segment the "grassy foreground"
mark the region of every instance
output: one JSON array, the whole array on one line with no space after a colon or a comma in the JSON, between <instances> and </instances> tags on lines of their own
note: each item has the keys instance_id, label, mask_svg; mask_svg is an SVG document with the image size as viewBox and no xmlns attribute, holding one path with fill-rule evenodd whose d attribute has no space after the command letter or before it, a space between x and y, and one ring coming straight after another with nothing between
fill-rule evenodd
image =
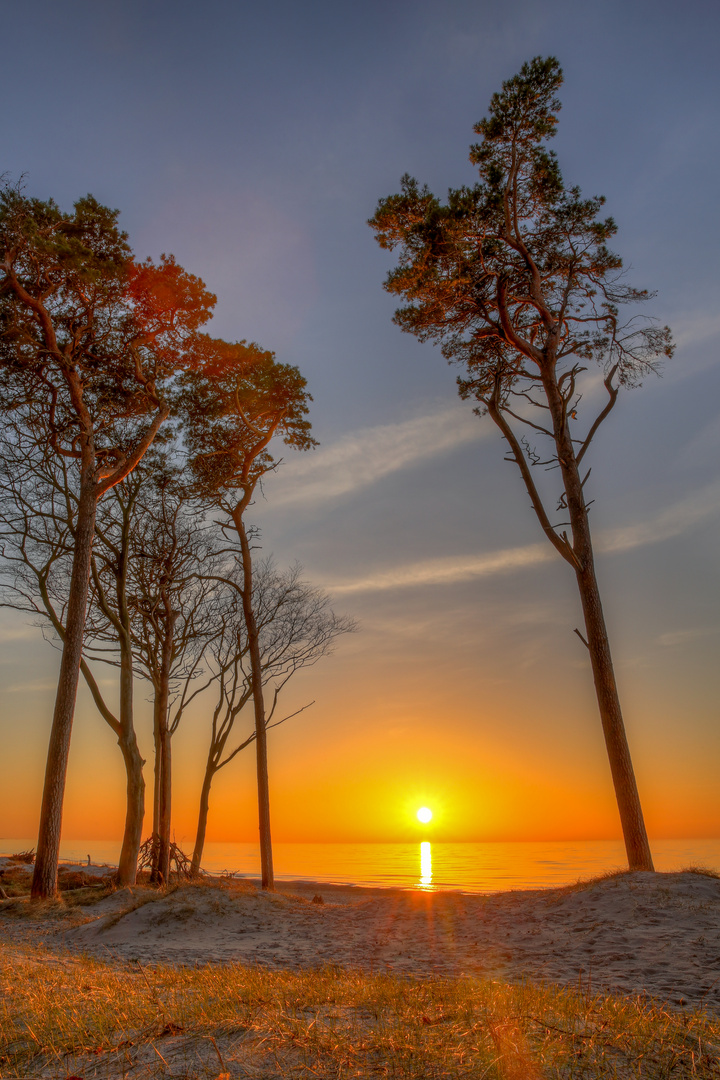
<instances>
[{"instance_id":1,"label":"grassy foreground","mask_svg":"<svg viewBox=\"0 0 720 1080\"><path fill-rule=\"evenodd\" d=\"M330 1077L465 1078L497 1080L586 1077L645 1078L720 1078L720 1019L700 1013L677 1015L646 1002L536 986L430 978L421 980L332 969L298 972L211 965L191 969L97 960L26 947L0 946L0 1077L158 1078L163 1077L223 1078Z\"/></svg>"}]
</instances>

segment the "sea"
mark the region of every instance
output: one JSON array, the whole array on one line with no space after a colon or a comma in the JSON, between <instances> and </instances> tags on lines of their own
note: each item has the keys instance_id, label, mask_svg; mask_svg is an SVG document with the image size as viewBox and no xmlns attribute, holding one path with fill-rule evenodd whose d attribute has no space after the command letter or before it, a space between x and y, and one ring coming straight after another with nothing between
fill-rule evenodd
<instances>
[{"instance_id":1,"label":"sea","mask_svg":"<svg viewBox=\"0 0 720 1080\"><path fill-rule=\"evenodd\" d=\"M273 845L274 875L279 882L296 880L378 887L396 887L425 890L455 890L477 893L562 886L627 866L622 841L585 841L444 843L426 841L411 843L277 843ZM652 840L651 844L656 870L668 872L695 866L720 872L720 839ZM248 879L260 878L260 857L257 843L206 843L202 868L214 874L229 874ZM78 862L117 865L120 841L68 840L61 844L61 861ZM0 837L0 855L33 849L35 840Z\"/></svg>"}]
</instances>

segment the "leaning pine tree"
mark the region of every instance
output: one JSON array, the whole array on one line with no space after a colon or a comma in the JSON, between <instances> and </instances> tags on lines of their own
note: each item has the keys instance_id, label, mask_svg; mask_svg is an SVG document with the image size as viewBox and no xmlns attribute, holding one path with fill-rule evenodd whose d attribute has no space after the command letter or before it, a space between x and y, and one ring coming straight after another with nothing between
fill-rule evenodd
<instances>
[{"instance_id":1,"label":"leaning pine tree","mask_svg":"<svg viewBox=\"0 0 720 1080\"><path fill-rule=\"evenodd\" d=\"M395 323L421 340L438 341L447 360L463 365L466 375L459 380L460 396L478 401L477 413L489 415L508 443L510 459L517 464L543 532L575 573L582 604L590 659L630 869L654 869L623 721L594 564L583 469L590 443L616 403L619 386L634 387L662 356L672 356L670 331L633 318L623 325L618 313L621 304L637 305L650 295L624 284L620 259L605 246L617 230L612 218L599 218L603 198L583 199L578 188L564 185L556 157L546 146L556 129L562 73L555 58L535 58L493 96L488 116L474 127L482 141L471 148L470 161L479 168L479 184L450 191L445 204L405 175L401 193L382 200L370 223L382 248L400 250L399 266L387 277L386 289L410 302L396 312ZM593 365L602 368L607 399L580 433L576 422L584 373ZM532 472L535 464L558 468L561 486L557 511L566 521L555 525ZM539 454L527 435L549 443L548 453Z\"/></svg>"}]
</instances>

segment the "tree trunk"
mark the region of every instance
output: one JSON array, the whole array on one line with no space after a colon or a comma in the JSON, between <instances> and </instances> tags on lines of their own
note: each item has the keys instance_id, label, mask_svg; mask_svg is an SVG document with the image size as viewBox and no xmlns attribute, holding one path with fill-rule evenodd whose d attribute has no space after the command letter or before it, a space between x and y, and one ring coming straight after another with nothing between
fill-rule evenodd
<instances>
[{"instance_id":1,"label":"tree trunk","mask_svg":"<svg viewBox=\"0 0 720 1080\"><path fill-rule=\"evenodd\" d=\"M126 820L117 876L118 885L132 885L136 883L138 854L142 839L142 829L144 814L145 783L142 770L144 763L139 751L134 727L133 708L133 672L132 657L128 640L121 638L120 700L120 716L121 732L118 742L122 752L126 770Z\"/></svg>"},{"instance_id":2,"label":"tree trunk","mask_svg":"<svg viewBox=\"0 0 720 1080\"><path fill-rule=\"evenodd\" d=\"M591 554L583 569L575 572L582 603L595 687L615 792L617 800L630 870L654 871L653 863L621 710L603 612Z\"/></svg>"},{"instance_id":3,"label":"tree trunk","mask_svg":"<svg viewBox=\"0 0 720 1080\"><path fill-rule=\"evenodd\" d=\"M633 768L615 679L609 643L595 571L593 551L587 509L573 444L567 422L566 407L558 388L553 367L551 373L543 372L543 382L551 413L559 463L562 476L573 539L572 549L576 558L575 570L581 599L596 693L630 870L654 871L654 868Z\"/></svg>"},{"instance_id":4,"label":"tree trunk","mask_svg":"<svg viewBox=\"0 0 720 1080\"><path fill-rule=\"evenodd\" d=\"M163 759L161 733L160 700L159 689L155 687L153 714L154 756L153 799L152 861L150 881L154 884L158 882L159 863L158 865L160 837L160 814Z\"/></svg>"},{"instance_id":5,"label":"tree trunk","mask_svg":"<svg viewBox=\"0 0 720 1080\"><path fill-rule=\"evenodd\" d=\"M214 760L209 755L201 791L196 838L191 865L191 877L199 875L206 834L209 809L209 797L213 778L216 770Z\"/></svg>"},{"instance_id":6,"label":"tree trunk","mask_svg":"<svg viewBox=\"0 0 720 1080\"><path fill-rule=\"evenodd\" d=\"M124 833L116 879L120 886L135 885L137 878L138 855L142 840L142 831L145 809L145 781L143 775L144 760L140 754L134 731L126 735L125 731L119 743L126 768L126 815Z\"/></svg>"},{"instance_id":7,"label":"tree trunk","mask_svg":"<svg viewBox=\"0 0 720 1080\"><path fill-rule=\"evenodd\" d=\"M47 758L36 858L30 896L40 899L56 896L57 891L57 872L62 821L62 813L70 743L81 663L97 502L93 480L83 479L78 505L75 540L65 631L58 684Z\"/></svg>"},{"instance_id":8,"label":"tree trunk","mask_svg":"<svg viewBox=\"0 0 720 1080\"><path fill-rule=\"evenodd\" d=\"M254 707L256 747L259 828L261 863L261 886L263 890L274 891L274 881L270 816L267 743L262 678L262 666L258 630L252 603L252 567L250 547L242 517L238 514L234 521L240 540L243 563L243 580L242 599L244 619L246 626L251 666L251 679Z\"/></svg>"},{"instance_id":9,"label":"tree trunk","mask_svg":"<svg viewBox=\"0 0 720 1080\"><path fill-rule=\"evenodd\" d=\"M169 881L170 867L171 798L171 738L166 721L161 727L161 750L162 762L160 796L159 839L158 869L163 884L167 885Z\"/></svg>"},{"instance_id":10,"label":"tree trunk","mask_svg":"<svg viewBox=\"0 0 720 1080\"><path fill-rule=\"evenodd\" d=\"M159 683L156 693L156 710L160 757L160 769L158 798L158 873L163 884L167 885L169 881L170 861L171 804L171 737L168 727L168 718L170 691L169 687L174 648L174 627L178 614L172 610L168 598L165 596L165 621Z\"/></svg>"},{"instance_id":11,"label":"tree trunk","mask_svg":"<svg viewBox=\"0 0 720 1080\"><path fill-rule=\"evenodd\" d=\"M122 510L121 540L117 563L112 564L115 577L117 620L113 620L117 628L120 652L120 735L118 740L124 759L127 779L126 790L126 819L117 878L119 885L136 884L138 855L141 843L145 806L145 783L142 770L145 763L140 754L134 727L134 677L130 615L127 599L127 585L130 536L133 522L132 511L139 487L136 483L129 491L127 503L118 500Z\"/></svg>"}]
</instances>

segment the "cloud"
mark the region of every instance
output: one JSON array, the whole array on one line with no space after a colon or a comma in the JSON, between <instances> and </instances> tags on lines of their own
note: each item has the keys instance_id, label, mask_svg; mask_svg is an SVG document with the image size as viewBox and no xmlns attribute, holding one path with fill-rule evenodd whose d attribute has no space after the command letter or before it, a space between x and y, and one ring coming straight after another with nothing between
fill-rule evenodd
<instances>
[{"instance_id":1,"label":"cloud","mask_svg":"<svg viewBox=\"0 0 720 1080\"><path fill-rule=\"evenodd\" d=\"M273 482L272 507L300 503L307 504L324 502L368 486L388 475L444 453L449 453L464 444L485 438L490 432L467 407L456 405L429 415L398 423L363 429L348 435L330 445L284 463Z\"/></svg>"},{"instance_id":2,"label":"cloud","mask_svg":"<svg viewBox=\"0 0 720 1080\"><path fill-rule=\"evenodd\" d=\"M338 594L369 592L426 585L451 584L496 574L516 571L560 558L548 542L475 555L454 556L424 560L373 573L355 580L342 582L325 582L324 587ZM601 532L596 538L595 550L605 553L616 553L664 541L688 532L697 525L717 515L720 510L720 483L715 483L697 491L644 522Z\"/></svg>"},{"instance_id":3,"label":"cloud","mask_svg":"<svg viewBox=\"0 0 720 1080\"><path fill-rule=\"evenodd\" d=\"M424 560L376 573L355 581L324 585L335 593L346 593L376 591L412 586L436 584L451 584L484 576L521 569L551 560L557 557L550 545L535 544L523 547L506 549L482 555L452 557Z\"/></svg>"},{"instance_id":4,"label":"cloud","mask_svg":"<svg viewBox=\"0 0 720 1080\"><path fill-rule=\"evenodd\" d=\"M663 541L686 533L696 526L717 515L720 510L720 483L713 483L702 488L685 498L673 504L647 521L610 530L600 534L595 546L600 551L607 553L622 551Z\"/></svg>"},{"instance_id":5,"label":"cloud","mask_svg":"<svg viewBox=\"0 0 720 1080\"><path fill-rule=\"evenodd\" d=\"M0 628L0 644L12 643L16 641L23 641L39 637L38 632L38 628L35 624L16 627L4 627Z\"/></svg>"},{"instance_id":6,"label":"cloud","mask_svg":"<svg viewBox=\"0 0 720 1080\"><path fill-rule=\"evenodd\" d=\"M45 679L30 681L22 683L18 683L5 687L4 693L13 693L42 692L52 690L57 687L57 681Z\"/></svg>"},{"instance_id":7,"label":"cloud","mask_svg":"<svg viewBox=\"0 0 720 1080\"><path fill-rule=\"evenodd\" d=\"M664 647L673 647L692 642L717 633L717 628L713 627L701 627L703 628L683 629L664 633L657 638L657 643Z\"/></svg>"},{"instance_id":8,"label":"cloud","mask_svg":"<svg viewBox=\"0 0 720 1080\"><path fill-rule=\"evenodd\" d=\"M717 364L717 350L715 343L720 332L720 314L700 311L693 313L686 313L674 319L672 325L673 337L678 350L674 360L665 362L662 366L662 372L666 382L677 383L706 371Z\"/></svg>"},{"instance_id":9,"label":"cloud","mask_svg":"<svg viewBox=\"0 0 720 1080\"><path fill-rule=\"evenodd\" d=\"M686 347L712 339L716 341L720 328L720 315L714 312L701 311L696 313L686 313L674 321L674 339L679 348Z\"/></svg>"}]
</instances>

